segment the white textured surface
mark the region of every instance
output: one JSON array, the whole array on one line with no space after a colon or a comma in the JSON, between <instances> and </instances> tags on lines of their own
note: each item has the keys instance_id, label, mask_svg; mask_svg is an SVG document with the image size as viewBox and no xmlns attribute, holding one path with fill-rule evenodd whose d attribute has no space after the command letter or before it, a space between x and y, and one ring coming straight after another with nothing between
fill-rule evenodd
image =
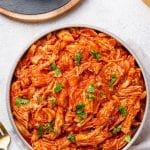
<instances>
[{"instance_id":1,"label":"white textured surface","mask_svg":"<svg viewBox=\"0 0 150 150\"><path fill-rule=\"evenodd\" d=\"M0 121L2 121L12 134L12 128L9 120L7 111L6 106L6 85L9 73L14 62L17 57L21 52L25 46L34 36L39 34L44 31L55 27L59 25L72 24L85 24L97 26L105 29L117 35L131 47L135 51L139 58L142 62L147 73L150 82L150 61L149 63L150 57L150 9L142 3L142 0L81 0L82 2L80 6L66 14L58 18L45 23L32 24L28 24L16 22L2 16L0 16ZM150 129L149 131L150 123L150 115L145 125L139 141L130 149L135 150L150 150ZM26 148L22 146L22 145L16 135L12 140L10 150L25 150Z\"/></svg>"}]
</instances>

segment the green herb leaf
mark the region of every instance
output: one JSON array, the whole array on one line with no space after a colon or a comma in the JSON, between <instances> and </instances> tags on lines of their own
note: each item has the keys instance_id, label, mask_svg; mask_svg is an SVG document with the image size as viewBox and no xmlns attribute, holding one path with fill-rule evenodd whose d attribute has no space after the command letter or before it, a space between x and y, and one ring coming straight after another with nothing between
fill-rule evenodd
<instances>
[{"instance_id":1,"label":"green herb leaf","mask_svg":"<svg viewBox=\"0 0 150 150\"><path fill-rule=\"evenodd\" d=\"M87 114L84 112L77 111L77 115L82 118L84 119L87 118Z\"/></svg>"},{"instance_id":2,"label":"green herb leaf","mask_svg":"<svg viewBox=\"0 0 150 150\"><path fill-rule=\"evenodd\" d=\"M76 107L76 112L77 116L78 116L85 119L86 117L87 119L87 115L84 111L85 106L82 102L80 105L79 103Z\"/></svg>"},{"instance_id":3,"label":"green herb leaf","mask_svg":"<svg viewBox=\"0 0 150 150\"><path fill-rule=\"evenodd\" d=\"M70 142L75 143L75 138L74 134L70 133L67 138Z\"/></svg>"},{"instance_id":4,"label":"green herb leaf","mask_svg":"<svg viewBox=\"0 0 150 150\"><path fill-rule=\"evenodd\" d=\"M123 117L126 117L128 115L128 111L126 107L124 106L119 106L119 109L118 109L120 113Z\"/></svg>"},{"instance_id":5,"label":"green herb leaf","mask_svg":"<svg viewBox=\"0 0 150 150\"><path fill-rule=\"evenodd\" d=\"M58 68L56 64L54 63L53 63L49 66L51 66L51 70L54 71Z\"/></svg>"},{"instance_id":6,"label":"green herb leaf","mask_svg":"<svg viewBox=\"0 0 150 150\"><path fill-rule=\"evenodd\" d=\"M85 95L87 99L95 99L97 97L92 93L86 93L86 95Z\"/></svg>"},{"instance_id":7,"label":"green herb leaf","mask_svg":"<svg viewBox=\"0 0 150 150\"><path fill-rule=\"evenodd\" d=\"M21 105L25 105L29 103L30 101L27 99L19 97L16 98L16 104L15 102L16 106L20 107Z\"/></svg>"},{"instance_id":8,"label":"green herb leaf","mask_svg":"<svg viewBox=\"0 0 150 150\"><path fill-rule=\"evenodd\" d=\"M54 132L54 121L50 121L52 122L48 122L45 127L46 130L52 132Z\"/></svg>"},{"instance_id":9,"label":"green herb leaf","mask_svg":"<svg viewBox=\"0 0 150 150\"><path fill-rule=\"evenodd\" d=\"M61 83L57 83L55 89L54 87L54 92L57 93L61 92L64 87Z\"/></svg>"},{"instance_id":10,"label":"green herb leaf","mask_svg":"<svg viewBox=\"0 0 150 150\"><path fill-rule=\"evenodd\" d=\"M89 87L87 88L87 92L92 93L94 93L96 89L94 85L95 84L93 84L89 85Z\"/></svg>"},{"instance_id":11,"label":"green herb leaf","mask_svg":"<svg viewBox=\"0 0 150 150\"><path fill-rule=\"evenodd\" d=\"M112 88L117 79L116 75L114 73L111 77L111 80L109 82L109 87L111 87Z\"/></svg>"},{"instance_id":12,"label":"green herb leaf","mask_svg":"<svg viewBox=\"0 0 150 150\"><path fill-rule=\"evenodd\" d=\"M94 93L96 89L97 88L93 85L95 84L90 84L92 85L89 85L85 94L86 98L89 99L95 99L96 95L95 97Z\"/></svg>"},{"instance_id":13,"label":"green herb leaf","mask_svg":"<svg viewBox=\"0 0 150 150\"><path fill-rule=\"evenodd\" d=\"M37 127L38 133L39 138L42 138L44 133L44 130L43 125L40 125Z\"/></svg>"},{"instance_id":14,"label":"green herb leaf","mask_svg":"<svg viewBox=\"0 0 150 150\"><path fill-rule=\"evenodd\" d=\"M55 63L54 63L49 66L51 66L51 70L54 71L56 77L57 77L61 76L61 72L60 67L59 69Z\"/></svg>"},{"instance_id":15,"label":"green herb leaf","mask_svg":"<svg viewBox=\"0 0 150 150\"><path fill-rule=\"evenodd\" d=\"M50 97L49 100L51 101L52 105L56 105L57 103L57 99L54 97Z\"/></svg>"},{"instance_id":16,"label":"green herb leaf","mask_svg":"<svg viewBox=\"0 0 150 150\"><path fill-rule=\"evenodd\" d=\"M78 52L75 56L75 65L79 66L81 62L82 57L82 53L80 52Z\"/></svg>"},{"instance_id":17,"label":"green herb leaf","mask_svg":"<svg viewBox=\"0 0 150 150\"><path fill-rule=\"evenodd\" d=\"M55 75L56 77L60 77L61 76L61 72L60 68L57 68L55 71Z\"/></svg>"},{"instance_id":18,"label":"green herb leaf","mask_svg":"<svg viewBox=\"0 0 150 150\"><path fill-rule=\"evenodd\" d=\"M76 106L76 111L83 111L85 107L85 104L81 103Z\"/></svg>"},{"instance_id":19,"label":"green herb leaf","mask_svg":"<svg viewBox=\"0 0 150 150\"><path fill-rule=\"evenodd\" d=\"M98 60L99 60L100 56L100 53L94 50L91 50L91 54L93 57L94 58Z\"/></svg>"},{"instance_id":20,"label":"green herb leaf","mask_svg":"<svg viewBox=\"0 0 150 150\"><path fill-rule=\"evenodd\" d=\"M120 126L115 127L112 132L114 134L116 134L121 131L122 125L118 125Z\"/></svg>"},{"instance_id":21,"label":"green herb leaf","mask_svg":"<svg viewBox=\"0 0 150 150\"><path fill-rule=\"evenodd\" d=\"M128 144L131 140L131 136L130 135L126 135L125 138L125 140Z\"/></svg>"}]
</instances>

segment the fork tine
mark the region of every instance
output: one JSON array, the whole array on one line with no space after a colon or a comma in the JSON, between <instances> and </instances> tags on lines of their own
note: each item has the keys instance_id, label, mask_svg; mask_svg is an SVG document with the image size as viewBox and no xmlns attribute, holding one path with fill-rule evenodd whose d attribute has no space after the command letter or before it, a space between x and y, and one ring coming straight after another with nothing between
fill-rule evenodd
<instances>
[{"instance_id":1,"label":"fork tine","mask_svg":"<svg viewBox=\"0 0 150 150\"><path fill-rule=\"evenodd\" d=\"M4 135L8 135L8 132L7 131L1 122L0 123L0 128Z\"/></svg>"}]
</instances>

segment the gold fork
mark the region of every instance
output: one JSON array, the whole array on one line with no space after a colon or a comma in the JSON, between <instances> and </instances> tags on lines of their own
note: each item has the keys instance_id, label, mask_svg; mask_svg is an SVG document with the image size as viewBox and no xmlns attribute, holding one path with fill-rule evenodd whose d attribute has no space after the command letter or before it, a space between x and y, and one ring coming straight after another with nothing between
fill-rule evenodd
<instances>
[{"instance_id":1,"label":"gold fork","mask_svg":"<svg viewBox=\"0 0 150 150\"><path fill-rule=\"evenodd\" d=\"M8 145L9 145L11 138L10 140L10 136L5 128L1 122L0 123L0 150L7 150L8 149Z\"/></svg>"}]
</instances>

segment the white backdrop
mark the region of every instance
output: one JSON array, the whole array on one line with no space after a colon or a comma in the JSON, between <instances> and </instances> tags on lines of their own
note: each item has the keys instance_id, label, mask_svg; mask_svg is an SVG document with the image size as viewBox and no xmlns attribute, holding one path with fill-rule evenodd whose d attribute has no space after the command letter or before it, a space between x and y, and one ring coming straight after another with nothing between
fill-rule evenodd
<instances>
[{"instance_id":1,"label":"white backdrop","mask_svg":"<svg viewBox=\"0 0 150 150\"><path fill-rule=\"evenodd\" d=\"M20 140L13 132L12 127L9 120L8 115L6 108L6 85L8 78L9 73L17 57L21 52L28 42L32 40L34 36L36 36L48 29L54 28L59 25L78 24L85 24L97 26L105 29L120 37L124 41L136 52L139 58L142 62L147 72L148 77L150 81L150 45L150 8L149 8L143 4L142 0L81 0L81 4L77 7L64 15L56 19L43 23L39 23L33 24L16 22L9 19L5 17L0 15L0 119L5 125L13 137L10 147L10 150L24 150L27 148L21 144ZM134 150L150 150L150 129L149 131L150 123L150 114L145 126L141 135L139 139L131 149Z\"/></svg>"}]
</instances>

